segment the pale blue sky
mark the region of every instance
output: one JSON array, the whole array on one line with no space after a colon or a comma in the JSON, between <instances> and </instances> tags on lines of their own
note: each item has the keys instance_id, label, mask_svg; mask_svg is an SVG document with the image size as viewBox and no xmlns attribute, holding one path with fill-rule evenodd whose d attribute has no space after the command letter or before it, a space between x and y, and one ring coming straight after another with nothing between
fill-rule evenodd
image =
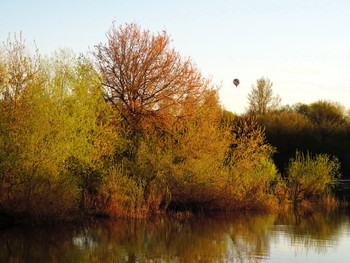
<instances>
[{"instance_id":1,"label":"pale blue sky","mask_svg":"<svg viewBox=\"0 0 350 263\"><path fill-rule=\"evenodd\" d=\"M158 31L166 29L173 39L173 46L184 56L190 56L205 75L212 77L215 83L223 85L220 91L221 100L226 109L239 113L244 112L247 105L247 96L256 80L263 76L270 78L274 84L273 90L282 97L282 104L293 104L297 102L309 103L322 99L337 101L350 109L350 97L348 93L350 89L350 0L225 0L179 0L175 1L157 0L62 0L58 1L42 0L0 0L0 41L5 41L9 33L22 32L29 46L34 39L42 54L48 54L60 48L70 48L77 52L87 53L97 44L106 40L105 34L115 19L118 25L127 22L138 22L143 28ZM239 78L242 82L236 89L232 82L232 78Z\"/></svg>"}]
</instances>

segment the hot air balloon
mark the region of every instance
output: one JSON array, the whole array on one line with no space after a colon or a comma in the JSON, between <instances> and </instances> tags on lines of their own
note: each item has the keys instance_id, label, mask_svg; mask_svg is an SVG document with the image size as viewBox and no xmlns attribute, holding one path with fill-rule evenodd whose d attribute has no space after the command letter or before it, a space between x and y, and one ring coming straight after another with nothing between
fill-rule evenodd
<instances>
[{"instance_id":1,"label":"hot air balloon","mask_svg":"<svg viewBox=\"0 0 350 263\"><path fill-rule=\"evenodd\" d=\"M233 84L237 87L240 83L239 79L234 79L233 82Z\"/></svg>"}]
</instances>

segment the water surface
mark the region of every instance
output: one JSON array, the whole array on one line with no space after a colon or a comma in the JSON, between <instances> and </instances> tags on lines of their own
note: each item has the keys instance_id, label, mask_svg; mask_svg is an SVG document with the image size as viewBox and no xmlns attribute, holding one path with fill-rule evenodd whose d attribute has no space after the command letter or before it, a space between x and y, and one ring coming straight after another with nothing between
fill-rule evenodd
<instances>
[{"instance_id":1,"label":"water surface","mask_svg":"<svg viewBox=\"0 0 350 263\"><path fill-rule=\"evenodd\" d=\"M104 219L77 225L69 224L50 226L24 227L15 227L0 231L0 262L66 262L219 262L326 262L347 262L350 257L350 213L344 211L332 212L292 212L286 213L262 215L247 213L183 216L181 214L176 217L159 216L144 220L116 220Z\"/></svg>"}]
</instances>

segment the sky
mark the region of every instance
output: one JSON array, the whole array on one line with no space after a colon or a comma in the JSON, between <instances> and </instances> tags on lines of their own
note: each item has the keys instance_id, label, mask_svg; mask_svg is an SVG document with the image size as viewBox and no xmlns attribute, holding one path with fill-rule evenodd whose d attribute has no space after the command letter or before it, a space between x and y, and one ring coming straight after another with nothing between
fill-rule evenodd
<instances>
[{"instance_id":1,"label":"sky","mask_svg":"<svg viewBox=\"0 0 350 263\"><path fill-rule=\"evenodd\" d=\"M172 46L184 57L191 57L204 76L211 78L219 88L220 100L225 109L237 113L244 113L248 105L247 96L258 79L262 77L268 78L272 81L274 94L281 96L283 106L298 103L310 103L320 100L339 102L350 110L350 96L347 96L350 89L350 0L187 0L51 0L0 0L0 41L5 42L10 34L21 32L29 48L34 50L34 40L41 54L49 55L61 48L69 48L78 53L87 53L93 51L95 45L106 42L106 33L114 21L118 24L136 22L143 28L156 33L165 29L173 41ZM241 84L236 88L231 81L235 78L240 79Z\"/></svg>"}]
</instances>

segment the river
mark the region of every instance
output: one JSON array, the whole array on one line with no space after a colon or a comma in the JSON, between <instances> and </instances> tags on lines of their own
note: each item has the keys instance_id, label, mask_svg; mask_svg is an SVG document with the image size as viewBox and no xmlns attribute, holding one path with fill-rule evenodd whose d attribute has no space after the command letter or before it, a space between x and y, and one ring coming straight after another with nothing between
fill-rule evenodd
<instances>
[{"instance_id":1,"label":"river","mask_svg":"<svg viewBox=\"0 0 350 263\"><path fill-rule=\"evenodd\" d=\"M327 212L323 212L264 214L241 213L182 216L171 217L167 216L156 216L148 219L138 220L118 220L104 219L92 221L82 224L63 224L29 227L16 227L0 230L0 262L9 263L29 262L33 263L60 262L197 262L315 262L347 262L350 257L350 213L345 211Z\"/></svg>"}]
</instances>

